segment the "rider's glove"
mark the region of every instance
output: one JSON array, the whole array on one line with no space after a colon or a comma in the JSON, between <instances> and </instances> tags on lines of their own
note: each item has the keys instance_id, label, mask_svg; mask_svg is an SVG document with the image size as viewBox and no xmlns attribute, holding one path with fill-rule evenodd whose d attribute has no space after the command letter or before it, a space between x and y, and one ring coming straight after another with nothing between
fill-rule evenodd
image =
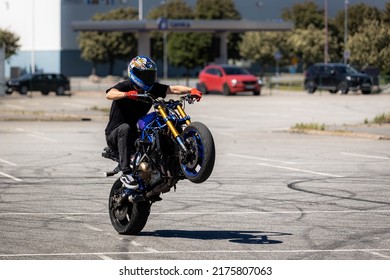
<instances>
[{"instance_id":1,"label":"rider's glove","mask_svg":"<svg viewBox=\"0 0 390 280\"><path fill-rule=\"evenodd\" d=\"M198 101L200 101L200 100L202 96L202 92L195 88L192 88L190 91L190 96Z\"/></svg>"},{"instance_id":2,"label":"rider's glove","mask_svg":"<svg viewBox=\"0 0 390 280\"><path fill-rule=\"evenodd\" d=\"M138 95L137 91L133 90L131 91L126 92L127 99L128 98L133 100L137 100L137 95Z\"/></svg>"}]
</instances>

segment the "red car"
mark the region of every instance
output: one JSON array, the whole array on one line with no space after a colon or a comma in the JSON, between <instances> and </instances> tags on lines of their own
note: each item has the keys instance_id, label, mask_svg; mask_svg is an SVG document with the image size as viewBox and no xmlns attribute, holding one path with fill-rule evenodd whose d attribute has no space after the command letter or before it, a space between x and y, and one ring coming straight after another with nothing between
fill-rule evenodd
<instances>
[{"instance_id":1,"label":"red car","mask_svg":"<svg viewBox=\"0 0 390 280\"><path fill-rule=\"evenodd\" d=\"M221 92L226 95L231 95L240 92L252 91L254 95L260 95L262 83L262 81L255 76L251 74L245 69L240 67L229 65L209 65L202 70L199 74L199 82L197 86L199 90L206 94L213 91L217 91Z\"/></svg>"}]
</instances>

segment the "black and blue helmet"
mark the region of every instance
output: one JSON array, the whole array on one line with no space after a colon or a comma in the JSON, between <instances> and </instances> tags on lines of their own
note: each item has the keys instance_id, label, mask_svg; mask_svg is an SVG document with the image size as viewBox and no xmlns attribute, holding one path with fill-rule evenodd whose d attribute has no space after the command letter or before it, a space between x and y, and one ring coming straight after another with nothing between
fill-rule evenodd
<instances>
[{"instance_id":1,"label":"black and blue helmet","mask_svg":"<svg viewBox=\"0 0 390 280\"><path fill-rule=\"evenodd\" d=\"M145 56L137 56L132 59L128 66L128 76L131 82L137 87L145 91L149 91L153 86L157 78L157 68L155 62L149 58Z\"/></svg>"}]
</instances>

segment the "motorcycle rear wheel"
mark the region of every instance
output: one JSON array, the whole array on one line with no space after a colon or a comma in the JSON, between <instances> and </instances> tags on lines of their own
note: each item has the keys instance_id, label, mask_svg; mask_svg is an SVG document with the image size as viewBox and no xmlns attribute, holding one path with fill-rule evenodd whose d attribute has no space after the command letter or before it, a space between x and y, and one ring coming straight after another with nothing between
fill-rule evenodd
<instances>
[{"instance_id":1,"label":"motorcycle rear wheel","mask_svg":"<svg viewBox=\"0 0 390 280\"><path fill-rule=\"evenodd\" d=\"M207 180L212 173L215 161L215 147L212 135L208 128L202 122L193 122L185 128L182 134L183 139L188 150L190 149L189 158L184 158L183 154L180 155L181 169L187 179L194 183L201 183Z\"/></svg>"},{"instance_id":2,"label":"motorcycle rear wheel","mask_svg":"<svg viewBox=\"0 0 390 280\"><path fill-rule=\"evenodd\" d=\"M127 199L120 199L124 191L124 187L122 183L118 178L113 185L110 192L109 199L109 214L111 222L116 231L120 234L129 235L135 235L139 233L145 226L149 216L150 212L151 203L148 201L144 201L137 203L130 203Z\"/></svg>"}]
</instances>

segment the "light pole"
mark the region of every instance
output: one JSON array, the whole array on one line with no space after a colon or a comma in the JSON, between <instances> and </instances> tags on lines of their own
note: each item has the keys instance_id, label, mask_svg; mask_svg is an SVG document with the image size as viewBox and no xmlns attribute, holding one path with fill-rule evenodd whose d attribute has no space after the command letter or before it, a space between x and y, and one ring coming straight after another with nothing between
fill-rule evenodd
<instances>
[{"instance_id":1,"label":"light pole","mask_svg":"<svg viewBox=\"0 0 390 280\"><path fill-rule=\"evenodd\" d=\"M344 24L344 56L343 54L344 60L345 65L348 61L349 53L347 49L348 33L348 0L345 0L345 8L344 15L345 13Z\"/></svg>"},{"instance_id":2,"label":"light pole","mask_svg":"<svg viewBox=\"0 0 390 280\"><path fill-rule=\"evenodd\" d=\"M325 31L325 35L324 52L324 63L328 63L328 14L327 0L324 0L324 13Z\"/></svg>"},{"instance_id":3,"label":"light pole","mask_svg":"<svg viewBox=\"0 0 390 280\"><path fill-rule=\"evenodd\" d=\"M143 0L139 0L138 5L138 14L139 20L143 20Z\"/></svg>"},{"instance_id":4,"label":"light pole","mask_svg":"<svg viewBox=\"0 0 390 280\"><path fill-rule=\"evenodd\" d=\"M31 73L34 74L35 72L35 2L36 1L32 0L32 10L31 8L32 14L32 20L31 24L32 32L32 36L31 55Z\"/></svg>"},{"instance_id":5,"label":"light pole","mask_svg":"<svg viewBox=\"0 0 390 280\"><path fill-rule=\"evenodd\" d=\"M165 28L163 32L163 78L166 80L168 77L168 65L167 46L167 28ZM164 16L166 23L167 21L167 2L163 0L161 1L161 5L164 5Z\"/></svg>"}]
</instances>

